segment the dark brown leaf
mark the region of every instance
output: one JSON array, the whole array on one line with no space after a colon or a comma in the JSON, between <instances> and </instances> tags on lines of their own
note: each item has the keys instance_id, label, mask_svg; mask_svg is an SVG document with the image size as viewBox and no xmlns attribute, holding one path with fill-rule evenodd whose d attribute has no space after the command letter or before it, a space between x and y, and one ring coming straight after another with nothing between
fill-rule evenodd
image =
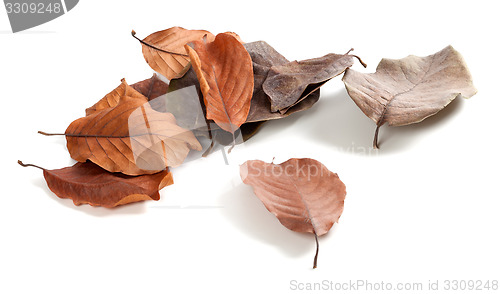
<instances>
[{"instance_id":1,"label":"dark brown leaf","mask_svg":"<svg viewBox=\"0 0 500 294\"><path fill-rule=\"evenodd\" d=\"M111 173L90 162L79 162L72 166L53 170L42 169L44 177L50 190L55 193L58 197L72 199L75 205L88 204L94 206L112 207L145 200L160 200L159 190L166 186L173 184L172 174L167 170L162 171L151 175L133 176L129 176L118 173ZM22 166L32 166L41 168L37 166L23 163L19 161Z\"/></svg>"},{"instance_id":2,"label":"dark brown leaf","mask_svg":"<svg viewBox=\"0 0 500 294\"><path fill-rule=\"evenodd\" d=\"M166 94L169 85L161 80L156 74L152 74L154 75L150 78L133 84L130 86L146 97L150 101L165 94Z\"/></svg>"},{"instance_id":3,"label":"dark brown leaf","mask_svg":"<svg viewBox=\"0 0 500 294\"><path fill-rule=\"evenodd\" d=\"M162 103L165 107L160 111L172 113L176 117L178 126L186 129L198 132L208 132L208 126L210 122L206 120L205 109L203 101L203 97L197 77L191 66L186 74L180 78L172 79L167 93Z\"/></svg>"}]
</instances>

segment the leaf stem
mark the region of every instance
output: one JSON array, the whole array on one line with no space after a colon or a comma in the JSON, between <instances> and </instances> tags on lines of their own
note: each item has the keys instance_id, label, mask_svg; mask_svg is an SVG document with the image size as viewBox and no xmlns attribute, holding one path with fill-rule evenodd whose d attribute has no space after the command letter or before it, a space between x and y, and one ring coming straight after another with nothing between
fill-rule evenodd
<instances>
[{"instance_id":1,"label":"leaf stem","mask_svg":"<svg viewBox=\"0 0 500 294\"><path fill-rule=\"evenodd\" d=\"M136 32L133 30L132 29L131 35L136 39L142 44L146 46L162 52L170 54L182 56L187 57L189 57L189 55L166 50L160 48L150 44L136 37Z\"/></svg>"},{"instance_id":2,"label":"leaf stem","mask_svg":"<svg viewBox=\"0 0 500 294\"><path fill-rule=\"evenodd\" d=\"M381 125L382 124L377 124L376 130L374 135L373 144L373 148L375 149L379 149L378 141L378 137L379 129Z\"/></svg>"},{"instance_id":3,"label":"leaf stem","mask_svg":"<svg viewBox=\"0 0 500 294\"><path fill-rule=\"evenodd\" d=\"M367 64L364 62L363 61L359 56L351 54L353 55L350 55L356 58L357 58L361 65L365 68L367 67ZM355 49L353 48L352 48L344 55L347 55Z\"/></svg>"},{"instance_id":4,"label":"leaf stem","mask_svg":"<svg viewBox=\"0 0 500 294\"><path fill-rule=\"evenodd\" d=\"M316 251L314 259L313 268L313 269L317 268L317 262L319 250L319 244L318 237L315 231L314 233L316 244Z\"/></svg>"},{"instance_id":5,"label":"leaf stem","mask_svg":"<svg viewBox=\"0 0 500 294\"><path fill-rule=\"evenodd\" d=\"M61 133L47 133L42 131L38 131L38 133L46 136L64 136L67 134Z\"/></svg>"},{"instance_id":6,"label":"leaf stem","mask_svg":"<svg viewBox=\"0 0 500 294\"><path fill-rule=\"evenodd\" d=\"M32 164L26 164L24 163L20 160L16 161L18 162L18 164L24 167L34 167L42 170L46 170L45 169L39 166Z\"/></svg>"},{"instance_id":7,"label":"leaf stem","mask_svg":"<svg viewBox=\"0 0 500 294\"><path fill-rule=\"evenodd\" d=\"M353 56L358 59L358 60L364 68L367 68L367 65L359 56L355 55L351 55Z\"/></svg>"}]
</instances>

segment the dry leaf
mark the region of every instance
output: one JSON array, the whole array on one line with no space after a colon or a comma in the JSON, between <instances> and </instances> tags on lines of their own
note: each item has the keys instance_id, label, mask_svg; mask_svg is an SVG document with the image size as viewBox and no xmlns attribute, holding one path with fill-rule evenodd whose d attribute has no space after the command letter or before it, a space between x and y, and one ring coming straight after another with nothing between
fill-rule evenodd
<instances>
[{"instance_id":1,"label":"dry leaf","mask_svg":"<svg viewBox=\"0 0 500 294\"><path fill-rule=\"evenodd\" d=\"M192 133L176 125L175 117L169 113L161 113L152 109L150 104L128 96L123 96L115 107L106 109L88 116L79 119L70 124L65 133L68 149L72 158L81 162L90 160L110 172L120 172L130 175L151 174L163 170L168 166L176 166L182 163L190 149L201 150L201 146Z\"/></svg>"},{"instance_id":2,"label":"dry leaf","mask_svg":"<svg viewBox=\"0 0 500 294\"><path fill-rule=\"evenodd\" d=\"M144 104L148 99L132 87L128 85L125 79L122 79L120 85L112 91L106 95L96 103L92 106L86 109L86 114L87 116L99 111L112 107L115 107L123 96L127 95L127 96L141 100Z\"/></svg>"},{"instance_id":3,"label":"dry leaf","mask_svg":"<svg viewBox=\"0 0 500 294\"><path fill-rule=\"evenodd\" d=\"M240 128L243 143L249 139L255 135L260 129L266 121L258 121L256 122L248 122L242 125Z\"/></svg>"},{"instance_id":4,"label":"dry leaf","mask_svg":"<svg viewBox=\"0 0 500 294\"><path fill-rule=\"evenodd\" d=\"M55 193L58 197L72 199L75 205L88 204L95 206L101 206L110 208L120 205L146 200L160 200L159 190L166 186L173 184L172 173L166 170L154 174L138 176L129 176L118 173L111 173L90 162L77 163L73 166L60 169L50 170L44 169L35 165L27 164L17 161L23 166L33 166L42 169L44 177L50 190Z\"/></svg>"},{"instance_id":5,"label":"dry leaf","mask_svg":"<svg viewBox=\"0 0 500 294\"><path fill-rule=\"evenodd\" d=\"M184 47L185 44L195 41L200 40L206 36L207 41L211 41L215 38L210 32L203 30L189 30L179 27L174 27L154 33L141 40L136 37L134 31L132 31L132 35L142 43L142 51L145 59L152 69L161 74L169 80L173 79L183 72L184 68L189 64L189 57Z\"/></svg>"},{"instance_id":6,"label":"dry leaf","mask_svg":"<svg viewBox=\"0 0 500 294\"><path fill-rule=\"evenodd\" d=\"M385 122L392 126L401 126L419 122L437 113L452 101L459 95L469 98L477 92L472 82L472 78L462 57L453 47L449 46L434 54L423 58L411 55L405 58L397 60L391 59L382 59L377 68L375 73L367 74L360 73L353 70L348 70L343 78L348 93L361 110L376 123L377 127L373 144L374 148L378 148L378 130Z\"/></svg>"},{"instance_id":7,"label":"dry leaf","mask_svg":"<svg viewBox=\"0 0 500 294\"><path fill-rule=\"evenodd\" d=\"M241 44L245 44L241 38L237 33L228 31L229 32L226 32L224 33L232 36L236 38Z\"/></svg>"},{"instance_id":8,"label":"dry leaf","mask_svg":"<svg viewBox=\"0 0 500 294\"><path fill-rule=\"evenodd\" d=\"M219 143L224 146L241 143L238 139L241 130L242 141L246 141L253 136L262 124L262 122L251 123L247 122L240 126L240 129L235 132L234 137L237 138L235 142L232 134L221 129L211 120L206 119L206 111L199 83L196 75L191 66L184 76L171 80L167 95L161 98L164 102L160 102L164 107L162 111L171 113L176 117L178 125L186 129L192 130L196 136L203 136ZM204 156L211 152L211 150L207 150Z\"/></svg>"},{"instance_id":9,"label":"dry leaf","mask_svg":"<svg viewBox=\"0 0 500 294\"><path fill-rule=\"evenodd\" d=\"M240 42L235 38L228 34L222 33L217 35L213 43L206 40L192 42L193 48L186 46L188 52L191 59L192 65L200 83L201 90L203 94L206 111L206 118L211 119L224 130L233 134L246 120L249 111L254 85L252 61L248 53Z\"/></svg>"},{"instance_id":10,"label":"dry leaf","mask_svg":"<svg viewBox=\"0 0 500 294\"><path fill-rule=\"evenodd\" d=\"M299 159L294 158L280 164L267 163L257 160L251 160L244 163L240 168L240 174L244 183L252 186L255 193L270 212L274 214L285 227L293 231L314 233L318 245L317 237L326 234L342 214L346 192L345 186L336 174L331 172L322 164L315 160L307 158ZM317 250L314 262L314 268L317 263Z\"/></svg>"},{"instance_id":11,"label":"dry leaf","mask_svg":"<svg viewBox=\"0 0 500 294\"><path fill-rule=\"evenodd\" d=\"M332 78L341 74L348 68L353 65L355 56L347 53L342 55L336 54L329 54L322 57L300 61L293 61L286 64L274 66L271 68L263 85L264 92L270 97L271 103L271 112L279 111L284 113L291 107L298 103L307 97L304 92L312 93L316 89ZM308 85L310 87L307 92Z\"/></svg>"},{"instance_id":12,"label":"dry leaf","mask_svg":"<svg viewBox=\"0 0 500 294\"><path fill-rule=\"evenodd\" d=\"M201 132L208 132L208 126L210 122L206 120L205 109L203 101L203 97L196 74L191 66L186 74L180 78L172 79L166 96L162 97L164 108L160 111L172 113L177 118L177 124L183 128L191 130L198 134Z\"/></svg>"},{"instance_id":13,"label":"dry leaf","mask_svg":"<svg viewBox=\"0 0 500 294\"><path fill-rule=\"evenodd\" d=\"M262 85L270 68L274 65L285 64L289 61L264 41L243 44L245 48L251 57L253 65L254 75L254 90L251 102L250 110L245 123L240 126L243 141L247 140L255 134L265 121L275 119L283 118L289 115L309 108L319 100L319 89L311 94L305 99L290 109L286 113L282 114L278 112L271 112L269 97L262 91ZM163 112L170 112L176 117L178 125L184 128L192 130L197 135L201 135L207 137L211 137L210 131L219 133L213 136L220 144L226 145L231 135L217 128L210 124L211 120L205 120L205 108L202 95L199 83L195 73L191 67L184 76L171 80L168 92L161 104L164 105Z\"/></svg>"},{"instance_id":14,"label":"dry leaf","mask_svg":"<svg viewBox=\"0 0 500 294\"><path fill-rule=\"evenodd\" d=\"M263 91L262 86L268 75L269 70L274 66L286 65L289 61L264 41L243 44L250 55L253 63L254 77L254 90L250 110L246 121L247 123L252 122L264 121L283 118L293 113L308 109L319 100L320 93L318 89L312 93L307 93L305 99L299 99L301 101L289 109L286 113L274 112L271 111L271 104L269 96Z\"/></svg>"},{"instance_id":15,"label":"dry leaf","mask_svg":"<svg viewBox=\"0 0 500 294\"><path fill-rule=\"evenodd\" d=\"M150 101L154 99L167 93L169 85L163 81L155 73L151 78L135 83L130 86L143 95Z\"/></svg>"}]
</instances>

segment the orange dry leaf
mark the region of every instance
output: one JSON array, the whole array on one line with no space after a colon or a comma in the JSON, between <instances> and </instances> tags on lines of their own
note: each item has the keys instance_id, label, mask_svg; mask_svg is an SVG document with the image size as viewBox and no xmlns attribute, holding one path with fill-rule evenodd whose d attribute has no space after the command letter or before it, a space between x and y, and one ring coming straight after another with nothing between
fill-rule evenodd
<instances>
[{"instance_id":1,"label":"orange dry leaf","mask_svg":"<svg viewBox=\"0 0 500 294\"><path fill-rule=\"evenodd\" d=\"M105 109L88 116L78 119L71 123L64 134L67 140L67 147L72 158L81 162L88 160L111 172L121 172L128 175L152 174L163 170L170 166L178 166L184 161L190 149L201 150L201 146L191 131L179 127L173 115L169 113L161 113L152 109L150 104L132 97L124 96L115 107Z\"/></svg>"},{"instance_id":2,"label":"orange dry leaf","mask_svg":"<svg viewBox=\"0 0 500 294\"><path fill-rule=\"evenodd\" d=\"M104 109L116 106L122 97L126 95L132 98L135 98L143 101L143 103L147 102L147 98L140 93L132 87L128 85L125 79L122 79L120 85L112 91L106 95L96 103L92 106L86 109L86 114L87 116Z\"/></svg>"},{"instance_id":3,"label":"orange dry leaf","mask_svg":"<svg viewBox=\"0 0 500 294\"><path fill-rule=\"evenodd\" d=\"M183 73L183 69L189 64L189 57L184 47L184 45L192 41L201 40L205 35L208 40L213 40L214 36L210 32L203 30L189 30L179 27L173 27L168 29L154 33L141 40L134 36L136 32L132 31L132 35L141 42L143 55L146 61L152 69L161 74L169 80L173 79Z\"/></svg>"},{"instance_id":4,"label":"orange dry leaf","mask_svg":"<svg viewBox=\"0 0 500 294\"><path fill-rule=\"evenodd\" d=\"M217 35L213 43L206 39L199 41L192 42L193 48L185 46L189 54L194 69L198 78L203 95L206 108L206 115L207 119L211 119L224 130L233 133L245 122L249 112L252 95L254 87L254 82L252 61L249 54L238 40L230 34L222 33Z\"/></svg>"}]
</instances>

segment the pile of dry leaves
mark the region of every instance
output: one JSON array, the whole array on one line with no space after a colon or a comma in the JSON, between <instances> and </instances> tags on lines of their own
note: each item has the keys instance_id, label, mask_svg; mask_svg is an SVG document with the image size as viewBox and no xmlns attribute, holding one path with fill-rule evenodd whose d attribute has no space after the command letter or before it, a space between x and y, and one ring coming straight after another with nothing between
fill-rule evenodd
<instances>
[{"instance_id":1,"label":"pile of dry leaves","mask_svg":"<svg viewBox=\"0 0 500 294\"><path fill-rule=\"evenodd\" d=\"M234 33L228 32L215 35L205 30L187 30L177 26L152 34L141 40L131 33L141 44L145 61L160 75L129 85L123 78L120 85L86 110L87 115L72 122L63 134L40 133L47 135L65 135L69 153L78 163L72 166L54 170L42 169L49 188L59 197L72 199L75 204L111 207L144 200L159 200L159 189L173 183L172 175L168 168L181 165L192 150L208 155L216 145L230 145L228 152L239 142L237 137L248 141L265 121L283 118L294 113L311 108L320 98L319 88L331 79L344 73L343 80L349 95L364 113L377 124L373 146L378 149L377 136L379 128L384 124L395 126L417 123L441 110L457 96L471 97L476 92L469 72L460 54L450 46L432 55L425 57L409 56L399 60L382 59L375 73L359 73L349 68L357 61L366 67L359 57L349 54L328 54L322 57L299 61L289 61L264 41L245 43ZM313 233L317 237L326 233L339 218L342 212L346 189L338 176L315 159L291 159L280 164L249 160L240 167L243 182L252 186L256 195L284 226L295 231ZM211 145L204 149L198 140L201 136L211 139ZM37 166L18 162L24 166Z\"/></svg>"}]
</instances>

